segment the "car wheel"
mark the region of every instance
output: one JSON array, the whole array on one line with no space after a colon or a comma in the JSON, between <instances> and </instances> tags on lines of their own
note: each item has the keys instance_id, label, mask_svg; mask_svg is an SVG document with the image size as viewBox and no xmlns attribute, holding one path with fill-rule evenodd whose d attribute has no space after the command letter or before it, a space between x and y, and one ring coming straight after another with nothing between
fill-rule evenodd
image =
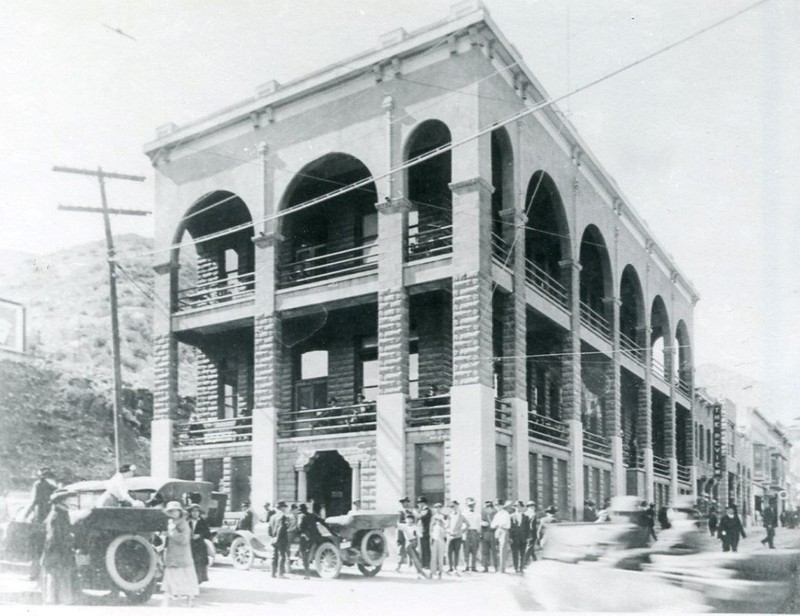
<instances>
[{"instance_id":1,"label":"car wheel","mask_svg":"<svg viewBox=\"0 0 800 616\"><path fill-rule=\"evenodd\" d=\"M378 566L382 565L386 552L387 543L386 538L383 532L379 530L369 530L362 538L360 544L360 555L366 565L373 566Z\"/></svg>"},{"instance_id":2,"label":"car wheel","mask_svg":"<svg viewBox=\"0 0 800 616\"><path fill-rule=\"evenodd\" d=\"M125 591L125 593L128 603L138 605L146 603L152 596L156 587L156 581L154 578L149 585L140 591Z\"/></svg>"},{"instance_id":3,"label":"car wheel","mask_svg":"<svg viewBox=\"0 0 800 616\"><path fill-rule=\"evenodd\" d=\"M105 565L110 578L122 591L137 593L147 588L155 578L157 557L154 548L143 536L127 534L115 537L108 545L105 556Z\"/></svg>"},{"instance_id":4,"label":"car wheel","mask_svg":"<svg viewBox=\"0 0 800 616\"><path fill-rule=\"evenodd\" d=\"M357 564L358 568L361 573L366 577L373 577L377 575L380 571L383 565L369 566L370 565Z\"/></svg>"},{"instance_id":5,"label":"car wheel","mask_svg":"<svg viewBox=\"0 0 800 616\"><path fill-rule=\"evenodd\" d=\"M246 570L251 568L254 562L254 553L252 548L246 540L241 537L237 537L231 544L229 554L231 560L234 567L241 570Z\"/></svg>"},{"instance_id":6,"label":"car wheel","mask_svg":"<svg viewBox=\"0 0 800 616\"><path fill-rule=\"evenodd\" d=\"M320 577L327 579L332 579L338 577L342 567L342 557L339 549L333 542L324 542L318 546L315 556L314 561L315 568Z\"/></svg>"}]
</instances>

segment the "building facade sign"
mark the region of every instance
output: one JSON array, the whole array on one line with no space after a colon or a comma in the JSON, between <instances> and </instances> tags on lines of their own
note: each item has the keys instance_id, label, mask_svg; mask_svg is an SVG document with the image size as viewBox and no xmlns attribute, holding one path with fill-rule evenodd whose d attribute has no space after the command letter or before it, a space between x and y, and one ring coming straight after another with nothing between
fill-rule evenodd
<instances>
[{"instance_id":1,"label":"building facade sign","mask_svg":"<svg viewBox=\"0 0 800 616\"><path fill-rule=\"evenodd\" d=\"M725 435L726 429L721 403L713 405L713 465L715 477L721 477L723 473L724 460L727 452L727 447Z\"/></svg>"}]
</instances>

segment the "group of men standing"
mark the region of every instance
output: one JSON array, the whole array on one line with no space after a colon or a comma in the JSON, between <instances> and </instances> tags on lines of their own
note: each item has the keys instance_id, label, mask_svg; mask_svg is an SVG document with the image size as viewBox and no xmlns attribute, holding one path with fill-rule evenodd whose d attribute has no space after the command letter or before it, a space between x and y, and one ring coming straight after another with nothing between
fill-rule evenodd
<instances>
[{"instance_id":1,"label":"group of men standing","mask_svg":"<svg viewBox=\"0 0 800 616\"><path fill-rule=\"evenodd\" d=\"M496 572L504 573L510 565L516 572L521 574L528 562L536 559L535 547L540 545L547 525L556 521L554 507L549 507L540 519L534 501L486 501L480 510L474 498L467 498L463 512L458 501L452 500L447 511L438 501L431 508L423 495L416 499L416 507L412 509L409 497L401 498L397 538L398 552L398 572L408 559L417 570L419 577L440 577L444 573L459 575L459 566L463 547L463 571L477 572L479 563L483 572L490 572L490 567Z\"/></svg>"}]
</instances>

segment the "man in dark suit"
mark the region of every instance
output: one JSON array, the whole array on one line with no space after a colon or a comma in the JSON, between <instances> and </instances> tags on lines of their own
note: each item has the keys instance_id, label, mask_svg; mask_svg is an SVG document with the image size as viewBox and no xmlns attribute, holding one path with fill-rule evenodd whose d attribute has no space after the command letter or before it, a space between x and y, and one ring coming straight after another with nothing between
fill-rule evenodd
<instances>
[{"instance_id":1,"label":"man in dark suit","mask_svg":"<svg viewBox=\"0 0 800 616\"><path fill-rule=\"evenodd\" d=\"M498 557L496 544L495 529L490 526L496 513L493 501L487 500L484 505L481 522L481 534L480 538L481 546L481 559L483 566L483 571L488 573L490 563L496 572L498 569Z\"/></svg>"},{"instance_id":2,"label":"man in dark suit","mask_svg":"<svg viewBox=\"0 0 800 616\"><path fill-rule=\"evenodd\" d=\"M57 488L54 474L50 468L42 467L32 488L32 501L24 516L27 521L32 516L33 526L31 530L29 542L29 550L32 558L30 574L30 580L38 579L40 574L40 559L44 549L45 537L43 524L51 509L51 497Z\"/></svg>"},{"instance_id":3,"label":"man in dark suit","mask_svg":"<svg viewBox=\"0 0 800 616\"><path fill-rule=\"evenodd\" d=\"M530 523L527 517L524 513L524 502L517 500L514 505L515 511L511 515L511 524L509 536L513 563L515 572L522 573L524 568L528 537L530 530Z\"/></svg>"},{"instance_id":4,"label":"man in dark suit","mask_svg":"<svg viewBox=\"0 0 800 616\"><path fill-rule=\"evenodd\" d=\"M273 548L273 552L271 574L273 578L280 576L282 579L286 575L289 544L288 527L287 504L283 501L277 502L277 511L270 516L268 530Z\"/></svg>"},{"instance_id":5,"label":"man in dark suit","mask_svg":"<svg viewBox=\"0 0 800 616\"><path fill-rule=\"evenodd\" d=\"M408 497L404 497L400 500L401 508L399 512L397 536L398 556L396 571L399 571L401 567L405 563L407 555L406 550L406 538L402 528L406 521L407 516L410 514L410 500Z\"/></svg>"},{"instance_id":6,"label":"man in dark suit","mask_svg":"<svg viewBox=\"0 0 800 616\"><path fill-rule=\"evenodd\" d=\"M774 508L768 503L762 512L762 521L763 525L766 530L766 537L760 541L763 544L767 544L771 550L775 548L774 544L775 530L777 523L777 516Z\"/></svg>"},{"instance_id":7,"label":"man in dark suit","mask_svg":"<svg viewBox=\"0 0 800 616\"><path fill-rule=\"evenodd\" d=\"M733 507L728 507L725 514L719 522L718 529L718 537L721 539L724 553L731 551L737 552L740 538L747 538L740 520Z\"/></svg>"},{"instance_id":8,"label":"man in dark suit","mask_svg":"<svg viewBox=\"0 0 800 616\"><path fill-rule=\"evenodd\" d=\"M420 537L421 541L421 559L423 568L430 568L431 553L430 536L430 528L432 516L432 512L428 505L427 500L424 496L417 497L417 507L416 518L421 527Z\"/></svg>"}]
</instances>

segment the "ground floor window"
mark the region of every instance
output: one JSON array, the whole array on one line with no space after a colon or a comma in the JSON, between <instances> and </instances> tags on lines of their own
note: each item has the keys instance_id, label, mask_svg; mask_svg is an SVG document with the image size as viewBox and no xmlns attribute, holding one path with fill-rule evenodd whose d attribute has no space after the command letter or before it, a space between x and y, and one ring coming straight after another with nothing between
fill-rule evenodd
<instances>
[{"instance_id":1,"label":"ground floor window","mask_svg":"<svg viewBox=\"0 0 800 616\"><path fill-rule=\"evenodd\" d=\"M541 460L542 464L542 507L545 508L555 505L554 476L554 459L549 456L542 456Z\"/></svg>"},{"instance_id":2,"label":"ground floor window","mask_svg":"<svg viewBox=\"0 0 800 616\"><path fill-rule=\"evenodd\" d=\"M557 506L559 510L558 514L561 519L570 519L570 512L568 494L569 494L568 473L568 464L566 460L559 459L557 464L558 478L558 504Z\"/></svg>"},{"instance_id":3,"label":"ground floor window","mask_svg":"<svg viewBox=\"0 0 800 616\"><path fill-rule=\"evenodd\" d=\"M508 471L507 448L505 445L496 445L496 474L497 496L498 499L507 500L508 496Z\"/></svg>"},{"instance_id":4,"label":"ground floor window","mask_svg":"<svg viewBox=\"0 0 800 616\"><path fill-rule=\"evenodd\" d=\"M535 453L529 453L529 482L530 498L535 501L539 498L538 493L538 459Z\"/></svg>"},{"instance_id":5,"label":"ground floor window","mask_svg":"<svg viewBox=\"0 0 800 616\"><path fill-rule=\"evenodd\" d=\"M251 457L248 456L244 457L235 457L231 459L231 478L230 495L231 511L241 511L243 503L249 500L250 494L251 470Z\"/></svg>"},{"instance_id":6,"label":"ground floor window","mask_svg":"<svg viewBox=\"0 0 800 616\"><path fill-rule=\"evenodd\" d=\"M203 460L203 469L202 480L209 482L214 486L214 490L219 491L223 476L223 462L222 458L209 458Z\"/></svg>"},{"instance_id":7,"label":"ground floor window","mask_svg":"<svg viewBox=\"0 0 800 616\"><path fill-rule=\"evenodd\" d=\"M604 501L610 501L611 497L612 490L611 481L611 472L608 470L603 470L603 495Z\"/></svg>"},{"instance_id":8,"label":"ground floor window","mask_svg":"<svg viewBox=\"0 0 800 616\"><path fill-rule=\"evenodd\" d=\"M425 496L431 505L436 502L444 502L444 443L424 443L415 445L415 493L419 496Z\"/></svg>"},{"instance_id":9,"label":"ground floor window","mask_svg":"<svg viewBox=\"0 0 800 616\"><path fill-rule=\"evenodd\" d=\"M195 481L195 464L194 460L182 460L176 462L176 478L182 480Z\"/></svg>"}]
</instances>

